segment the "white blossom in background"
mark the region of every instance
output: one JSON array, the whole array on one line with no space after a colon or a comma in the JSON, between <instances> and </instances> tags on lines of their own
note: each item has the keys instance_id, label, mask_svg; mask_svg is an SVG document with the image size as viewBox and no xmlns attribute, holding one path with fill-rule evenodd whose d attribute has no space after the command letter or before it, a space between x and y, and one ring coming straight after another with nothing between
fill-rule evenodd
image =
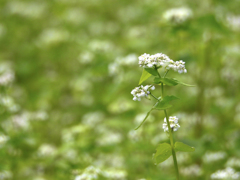
<instances>
[{"instance_id":1,"label":"white blossom in background","mask_svg":"<svg viewBox=\"0 0 240 180\"><path fill-rule=\"evenodd\" d=\"M111 76L118 74L122 71L122 70L119 64L115 62L111 63L108 65L108 71Z\"/></svg>"},{"instance_id":2,"label":"white blossom in background","mask_svg":"<svg viewBox=\"0 0 240 180\"><path fill-rule=\"evenodd\" d=\"M176 71L181 74L182 73L187 73L187 71L185 68L185 62L181 60L177 61L175 61L171 60L168 56L162 53L159 53L152 55L144 53L143 55L139 56L139 66L145 68L156 68L165 67L166 70L170 70L171 69L175 71Z\"/></svg>"},{"instance_id":3,"label":"white blossom in background","mask_svg":"<svg viewBox=\"0 0 240 180\"><path fill-rule=\"evenodd\" d=\"M64 42L69 40L69 36L70 36L68 31L64 29L56 28L51 28L47 29L44 29L44 30L40 35L36 42L36 43L39 47L43 47L52 45Z\"/></svg>"},{"instance_id":4,"label":"white blossom in background","mask_svg":"<svg viewBox=\"0 0 240 180\"><path fill-rule=\"evenodd\" d=\"M114 44L112 42L108 41L106 41L94 39L95 40L90 41L88 46L90 50L94 52L98 51L103 52L108 52L113 50L114 48Z\"/></svg>"},{"instance_id":5,"label":"white blossom in background","mask_svg":"<svg viewBox=\"0 0 240 180\"><path fill-rule=\"evenodd\" d=\"M43 144L39 147L38 151L38 155L41 157L48 157L52 156L56 153L56 149L53 145L47 144Z\"/></svg>"},{"instance_id":6,"label":"white blossom in background","mask_svg":"<svg viewBox=\"0 0 240 180\"><path fill-rule=\"evenodd\" d=\"M133 141L138 141L142 138L141 137L142 132L140 131L132 130L128 132L128 138L132 140Z\"/></svg>"},{"instance_id":7,"label":"white blossom in background","mask_svg":"<svg viewBox=\"0 0 240 180\"><path fill-rule=\"evenodd\" d=\"M137 58L136 54L130 54L124 57L120 57L122 56L116 58L113 62L108 65L108 69L109 73L111 76L116 75L122 76L120 75L124 74L124 69L122 67L126 66L130 66L135 64L137 62Z\"/></svg>"},{"instance_id":8,"label":"white blossom in background","mask_svg":"<svg viewBox=\"0 0 240 180\"><path fill-rule=\"evenodd\" d=\"M102 173L100 169L94 167L94 166L90 166L86 168L81 175L76 176L74 180L93 180L98 179L99 175Z\"/></svg>"},{"instance_id":9,"label":"white blossom in background","mask_svg":"<svg viewBox=\"0 0 240 180\"><path fill-rule=\"evenodd\" d=\"M62 18L63 19L67 22L69 22L75 25L78 25L84 22L85 21L87 16L85 11L82 9L74 7L75 8L70 8L66 9L66 10L63 15Z\"/></svg>"},{"instance_id":10,"label":"white blossom in background","mask_svg":"<svg viewBox=\"0 0 240 180\"><path fill-rule=\"evenodd\" d=\"M78 152L74 149L69 149L65 152L64 152L63 156L67 159L73 162L77 160L78 158Z\"/></svg>"},{"instance_id":11,"label":"white blossom in background","mask_svg":"<svg viewBox=\"0 0 240 180\"><path fill-rule=\"evenodd\" d=\"M82 124L86 125L90 127L94 127L92 128L96 127L96 125L102 121L103 121L104 117L105 117L103 112L99 111L95 111L97 112L92 112L85 114L82 118Z\"/></svg>"},{"instance_id":12,"label":"white blossom in background","mask_svg":"<svg viewBox=\"0 0 240 180\"><path fill-rule=\"evenodd\" d=\"M170 9L165 12L164 11L163 17L165 21L175 24L180 24L188 20L192 17L192 13L193 14L191 9L184 7L180 7L182 8L176 8Z\"/></svg>"},{"instance_id":13,"label":"white blossom in background","mask_svg":"<svg viewBox=\"0 0 240 180\"><path fill-rule=\"evenodd\" d=\"M19 105L15 103L14 99L11 97L6 95L4 96L0 95L0 104L6 108L6 110L10 111L11 112L17 112L20 108L20 106Z\"/></svg>"},{"instance_id":14,"label":"white blossom in background","mask_svg":"<svg viewBox=\"0 0 240 180\"><path fill-rule=\"evenodd\" d=\"M117 57L115 61L119 64L122 65L127 65L125 66L134 65L137 61L137 55L135 54L130 54L124 57Z\"/></svg>"},{"instance_id":15,"label":"white blossom in background","mask_svg":"<svg viewBox=\"0 0 240 180\"><path fill-rule=\"evenodd\" d=\"M94 159L94 161L93 165L99 167L109 167L117 169L120 169L124 167L125 165L125 161L124 157L120 154L115 153L111 154L107 153L106 154L100 153L98 157Z\"/></svg>"},{"instance_id":16,"label":"white blossom in background","mask_svg":"<svg viewBox=\"0 0 240 180\"><path fill-rule=\"evenodd\" d=\"M9 137L3 134L0 134L0 148L2 144L3 146L9 139Z\"/></svg>"},{"instance_id":17,"label":"white blossom in background","mask_svg":"<svg viewBox=\"0 0 240 180\"><path fill-rule=\"evenodd\" d=\"M225 166L228 167L236 167L240 168L240 159L239 158L231 157L233 158L229 158L226 163Z\"/></svg>"},{"instance_id":18,"label":"white blossom in background","mask_svg":"<svg viewBox=\"0 0 240 180\"><path fill-rule=\"evenodd\" d=\"M89 64L93 61L94 57L94 53L93 53L89 51L85 51L81 53L78 57L78 61L83 64Z\"/></svg>"},{"instance_id":19,"label":"white blossom in background","mask_svg":"<svg viewBox=\"0 0 240 180\"><path fill-rule=\"evenodd\" d=\"M8 63L1 63L0 66L0 85L5 86L9 85L10 84L14 81L15 77L14 73L12 69Z\"/></svg>"},{"instance_id":20,"label":"white blossom in background","mask_svg":"<svg viewBox=\"0 0 240 180\"><path fill-rule=\"evenodd\" d=\"M13 178L12 177L12 173L9 171L0 171L0 180L5 180Z\"/></svg>"},{"instance_id":21,"label":"white blossom in background","mask_svg":"<svg viewBox=\"0 0 240 180\"><path fill-rule=\"evenodd\" d=\"M181 168L180 169L181 174L184 174L182 175L192 177L194 176L198 176L202 175L202 171L199 165L195 164L187 167Z\"/></svg>"},{"instance_id":22,"label":"white blossom in background","mask_svg":"<svg viewBox=\"0 0 240 180\"><path fill-rule=\"evenodd\" d=\"M104 134L97 138L97 140L96 140L98 145L100 146L104 146L109 145L116 144L120 143L123 139L122 134L114 132L113 132L107 131L109 132L105 132Z\"/></svg>"},{"instance_id":23,"label":"white blossom in background","mask_svg":"<svg viewBox=\"0 0 240 180\"><path fill-rule=\"evenodd\" d=\"M150 90L154 90L155 88L156 87L152 85L148 85L144 86L142 85L138 87L135 87L131 92L131 93L133 96L133 100L136 101L136 100L141 101L142 96L143 97L147 97L150 93Z\"/></svg>"},{"instance_id":24,"label":"white blossom in background","mask_svg":"<svg viewBox=\"0 0 240 180\"><path fill-rule=\"evenodd\" d=\"M15 128L29 129L27 128L29 128L30 114L27 112L23 112L23 113L12 116L12 122Z\"/></svg>"},{"instance_id":25,"label":"white blossom in background","mask_svg":"<svg viewBox=\"0 0 240 180\"><path fill-rule=\"evenodd\" d=\"M212 174L211 175L211 179L217 179L217 180L221 179L228 180L235 179L239 179L240 177L240 172L234 172L236 171L232 168L228 167L227 168L223 170L219 170Z\"/></svg>"},{"instance_id":26,"label":"white blossom in background","mask_svg":"<svg viewBox=\"0 0 240 180\"><path fill-rule=\"evenodd\" d=\"M102 173L104 177L108 179L109 177L109 179L120 180L126 180L127 172L125 170L109 169L104 171L102 172L104 173Z\"/></svg>"},{"instance_id":27,"label":"white blossom in background","mask_svg":"<svg viewBox=\"0 0 240 180\"><path fill-rule=\"evenodd\" d=\"M226 158L227 155L226 152L222 151L217 151L219 152L206 152L203 156L203 162L208 163L218 161Z\"/></svg>"},{"instance_id":28,"label":"white blossom in background","mask_svg":"<svg viewBox=\"0 0 240 180\"><path fill-rule=\"evenodd\" d=\"M112 169L114 168L106 169L100 169L93 166L89 166L80 173L82 174L77 175L74 180L96 180L100 178L98 177L104 177L104 179L115 180L126 180L127 174L127 172L125 170L121 169Z\"/></svg>"},{"instance_id":29,"label":"white blossom in background","mask_svg":"<svg viewBox=\"0 0 240 180\"><path fill-rule=\"evenodd\" d=\"M45 178L41 177L36 177L32 180L47 180Z\"/></svg>"},{"instance_id":30,"label":"white blossom in background","mask_svg":"<svg viewBox=\"0 0 240 180\"><path fill-rule=\"evenodd\" d=\"M173 131L177 131L180 126L178 123L178 118L175 116L170 116L169 119L170 127ZM164 121L163 126L162 126L164 130L164 132L169 132L169 129L168 129L166 117L165 116Z\"/></svg>"},{"instance_id":31,"label":"white blossom in background","mask_svg":"<svg viewBox=\"0 0 240 180\"><path fill-rule=\"evenodd\" d=\"M16 14L27 18L31 18L36 19L34 18L39 18L43 17L44 14L47 10L47 4L43 2L30 2L14 1L10 1L7 5L7 12L11 14Z\"/></svg>"},{"instance_id":32,"label":"white blossom in background","mask_svg":"<svg viewBox=\"0 0 240 180\"><path fill-rule=\"evenodd\" d=\"M227 24L232 30L236 31L240 31L240 15L236 16L231 15L227 16Z\"/></svg>"},{"instance_id":33,"label":"white blossom in background","mask_svg":"<svg viewBox=\"0 0 240 180\"><path fill-rule=\"evenodd\" d=\"M35 112L31 114L31 118L35 120L43 121L47 120L49 116L48 116L47 112L43 111L37 111L39 112Z\"/></svg>"}]
</instances>

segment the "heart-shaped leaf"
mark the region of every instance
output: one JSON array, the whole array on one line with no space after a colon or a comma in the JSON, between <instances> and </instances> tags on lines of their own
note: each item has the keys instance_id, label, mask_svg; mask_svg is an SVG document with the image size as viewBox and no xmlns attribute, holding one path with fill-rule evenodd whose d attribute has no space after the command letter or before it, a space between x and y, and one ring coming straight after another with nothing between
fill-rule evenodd
<instances>
[{"instance_id":1,"label":"heart-shaped leaf","mask_svg":"<svg viewBox=\"0 0 240 180\"><path fill-rule=\"evenodd\" d=\"M154 76L158 76L158 72L157 69L149 68L144 68L147 72Z\"/></svg>"},{"instance_id":2,"label":"heart-shaped leaf","mask_svg":"<svg viewBox=\"0 0 240 180\"><path fill-rule=\"evenodd\" d=\"M176 142L174 146L174 147L176 151L189 152L194 152L195 150L195 148L193 147L191 147L181 142Z\"/></svg>"},{"instance_id":3,"label":"heart-shaped leaf","mask_svg":"<svg viewBox=\"0 0 240 180\"><path fill-rule=\"evenodd\" d=\"M163 144L159 144L156 150L156 154L154 155L154 159L155 159L157 164L158 164L165 161L166 160L172 155L172 150L170 144L166 143L161 143Z\"/></svg>"},{"instance_id":4,"label":"heart-shaped leaf","mask_svg":"<svg viewBox=\"0 0 240 180\"><path fill-rule=\"evenodd\" d=\"M143 83L145 81L150 77L153 76L149 73L144 69L143 69L141 77L139 81L139 85Z\"/></svg>"},{"instance_id":5,"label":"heart-shaped leaf","mask_svg":"<svg viewBox=\"0 0 240 180\"><path fill-rule=\"evenodd\" d=\"M170 96L166 96L157 104L156 109L162 110L167 109L172 107L173 106L169 103L174 100L179 99L178 97L172 95Z\"/></svg>"}]
</instances>

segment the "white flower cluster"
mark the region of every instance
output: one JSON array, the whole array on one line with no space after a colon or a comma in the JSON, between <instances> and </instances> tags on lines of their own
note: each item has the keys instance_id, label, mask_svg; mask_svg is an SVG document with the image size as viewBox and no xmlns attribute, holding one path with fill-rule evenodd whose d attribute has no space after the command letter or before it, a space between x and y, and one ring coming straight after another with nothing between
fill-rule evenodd
<instances>
[{"instance_id":1,"label":"white flower cluster","mask_svg":"<svg viewBox=\"0 0 240 180\"><path fill-rule=\"evenodd\" d=\"M96 180L101 178L99 177L104 177L104 179L124 180L126 180L127 172L125 170L117 169L108 169L104 170L97 168L96 168L93 166L89 166L83 171L81 175L76 176L74 180Z\"/></svg>"},{"instance_id":2,"label":"white flower cluster","mask_svg":"<svg viewBox=\"0 0 240 180\"><path fill-rule=\"evenodd\" d=\"M170 70L171 69L175 71L176 71L181 74L182 73L187 73L187 70L185 68L185 62L181 60L179 61L173 62L175 61L171 62L170 63L166 68L166 69Z\"/></svg>"},{"instance_id":3,"label":"white flower cluster","mask_svg":"<svg viewBox=\"0 0 240 180\"><path fill-rule=\"evenodd\" d=\"M217 180L222 179L228 180L233 179L239 179L240 177L240 172L235 172L235 170L229 167L227 167L227 168L223 170L219 170L211 175L211 179L219 179Z\"/></svg>"},{"instance_id":4,"label":"white flower cluster","mask_svg":"<svg viewBox=\"0 0 240 180\"><path fill-rule=\"evenodd\" d=\"M91 180L98 179L99 174L101 174L101 170L92 166L90 166L86 168L82 174L75 177L75 180Z\"/></svg>"},{"instance_id":5,"label":"white flower cluster","mask_svg":"<svg viewBox=\"0 0 240 180\"><path fill-rule=\"evenodd\" d=\"M138 100L139 102L141 99L141 97L146 97L150 94L150 90L154 90L155 88L156 87L152 85L148 85L144 86L142 85L138 87L135 87L131 92L131 93L134 97L133 98L134 101Z\"/></svg>"},{"instance_id":6,"label":"white flower cluster","mask_svg":"<svg viewBox=\"0 0 240 180\"><path fill-rule=\"evenodd\" d=\"M2 86L6 86L10 84L14 81L15 76L13 71L10 65L11 64L5 63L1 63L0 66L0 85Z\"/></svg>"},{"instance_id":7,"label":"white flower cluster","mask_svg":"<svg viewBox=\"0 0 240 180\"><path fill-rule=\"evenodd\" d=\"M183 7L181 8L175 8L167 10L163 15L163 18L167 21L171 23L178 24L180 24L186 21L191 18L192 14L192 13L191 9Z\"/></svg>"},{"instance_id":8,"label":"white flower cluster","mask_svg":"<svg viewBox=\"0 0 240 180\"><path fill-rule=\"evenodd\" d=\"M175 116L170 116L169 119L170 126L173 131L177 131L180 126L178 123L178 118ZM163 126L164 132L169 132L166 118L164 118L164 122L162 128Z\"/></svg>"},{"instance_id":9,"label":"white flower cluster","mask_svg":"<svg viewBox=\"0 0 240 180\"><path fill-rule=\"evenodd\" d=\"M3 134L0 134L0 148L1 146L1 145L5 144L9 139L9 137Z\"/></svg>"},{"instance_id":10,"label":"white flower cluster","mask_svg":"<svg viewBox=\"0 0 240 180\"><path fill-rule=\"evenodd\" d=\"M52 145L50 144L43 144L39 147L38 152L38 156L40 157L44 157L42 158L47 157L54 156L56 152L56 148Z\"/></svg>"},{"instance_id":11,"label":"white flower cluster","mask_svg":"<svg viewBox=\"0 0 240 180\"><path fill-rule=\"evenodd\" d=\"M227 24L232 30L236 31L240 31L240 16L234 16L231 15L227 16Z\"/></svg>"},{"instance_id":12,"label":"white flower cluster","mask_svg":"<svg viewBox=\"0 0 240 180\"><path fill-rule=\"evenodd\" d=\"M169 70L171 69L178 72L179 73L187 73L187 70L185 68L185 62L184 62L181 60L176 62L172 60L166 55L162 53L159 53L152 55L144 53L143 55L139 56L139 65L140 67L149 68L154 68L154 67L158 68L164 66L165 66L166 69Z\"/></svg>"},{"instance_id":13,"label":"white flower cluster","mask_svg":"<svg viewBox=\"0 0 240 180\"><path fill-rule=\"evenodd\" d=\"M202 157L204 163L209 163L207 164L221 160L226 158L227 155L226 152L222 151L217 151L219 152L207 152L203 155L203 159Z\"/></svg>"}]
</instances>

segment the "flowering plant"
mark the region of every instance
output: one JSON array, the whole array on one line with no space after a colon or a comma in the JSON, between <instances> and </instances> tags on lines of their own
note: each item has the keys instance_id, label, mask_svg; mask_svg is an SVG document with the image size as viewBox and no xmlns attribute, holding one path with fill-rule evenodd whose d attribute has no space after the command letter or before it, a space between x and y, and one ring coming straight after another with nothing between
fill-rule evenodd
<instances>
[{"instance_id":1,"label":"flowering plant","mask_svg":"<svg viewBox=\"0 0 240 180\"><path fill-rule=\"evenodd\" d=\"M166 143L159 144L157 148L155 153L154 158L157 164L158 164L166 160L172 155L176 172L177 179L179 179L179 174L177 161L176 154L177 151L190 152L194 151L195 149L181 142L174 142L173 137L173 132L177 131L180 126L178 122L178 118L175 116L168 116L167 109L172 107L171 101L178 99L177 97L172 95L168 95L164 97L164 85L171 86L175 86L181 84L187 86L193 86L182 82L174 78L167 78L166 76L170 70L178 71L176 72L181 73L187 73L185 66L185 62L181 61L175 61L171 60L168 56L162 53L158 53L154 55L146 54L139 56L139 66L144 68L143 69L142 75L139 82L139 86L134 88L131 92L134 101L141 101L142 96L143 97L149 98L153 97L156 101L155 105L151 109L147 114L140 125L135 129L137 130L145 122L152 110L164 110L165 116L163 126L164 132L168 133L170 141L170 144ZM160 85L161 89L161 96L159 97L154 96L151 91L155 90L155 85ZM154 76L154 80L152 85L143 86L142 83L152 76ZM162 69L164 72L163 76L158 72Z\"/></svg>"}]
</instances>

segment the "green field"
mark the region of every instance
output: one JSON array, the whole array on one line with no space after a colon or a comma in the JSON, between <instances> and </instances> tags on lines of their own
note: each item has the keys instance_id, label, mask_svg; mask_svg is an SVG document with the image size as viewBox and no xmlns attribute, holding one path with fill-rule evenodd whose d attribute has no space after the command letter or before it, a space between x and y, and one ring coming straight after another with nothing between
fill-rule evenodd
<instances>
[{"instance_id":1,"label":"green field","mask_svg":"<svg viewBox=\"0 0 240 180\"><path fill-rule=\"evenodd\" d=\"M138 64L138 57L145 53L151 54L164 53L174 61L183 60L188 73L182 74L172 71L167 76L196 86L187 87L180 84L176 86L166 86L164 90L165 95L174 95L179 98L168 111L169 116L177 116L181 127L174 134L174 138L196 148L193 153L177 152L177 156L181 180L240 179L240 33L240 0L204 0L200 1L186 0L174 1L150 0L0 0L0 180L172 180L176 179L172 157L157 165L153 159L158 144L170 141L162 126L165 115L163 111L152 111L147 120L138 130L134 130L142 121L156 101L144 98L140 101L134 101L131 92L138 85L143 69ZM156 85L155 96L161 96L160 86ZM143 85L150 84L154 78L150 77ZM226 171L216 174L220 170Z\"/></svg>"}]
</instances>

